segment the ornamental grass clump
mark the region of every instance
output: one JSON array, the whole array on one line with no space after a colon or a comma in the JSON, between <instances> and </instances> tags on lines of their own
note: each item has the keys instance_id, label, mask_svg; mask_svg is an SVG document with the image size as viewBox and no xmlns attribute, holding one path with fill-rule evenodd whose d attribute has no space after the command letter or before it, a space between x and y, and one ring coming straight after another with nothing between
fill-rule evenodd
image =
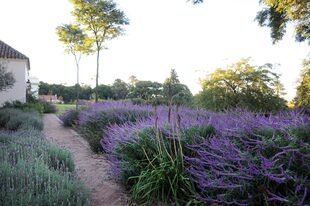
<instances>
[{"instance_id":1,"label":"ornamental grass clump","mask_svg":"<svg viewBox=\"0 0 310 206\"><path fill-rule=\"evenodd\" d=\"M310 117L296 112L284 113L276 115L261 115L245 112L243 113L234 113L211 116L213 122L216 129L221 128L222 130L211 137L206 139L203 143L189 146L196 155L191 157L187 156L186 161L189 165L188 170L192 177L198 189L202 200L209 204L214 203L226 205L310 205L310 199L309 191L310 185L310 151L309 147L310 125Z\"/></svg>"},{"instance_id":2,"label":"ornamental grass clump","mask_svg":"<svg viewBox=\"0 0 310 206\"><path fill-rule=\"evenodd\" d=\"M166 204L184 205L188 203L197 203L195 195L195 189L193 184L190 179L190 176L186 173L183 158L182 143L175 137L164 137L162 132L153 127L154 128L145 128L137 132L136 139L119 145L115 152L121 160L120 168L122 180L130 189L130 195L131 201L141 204L145 203L150 204L155 204L159 202Z\"/></svg>"},{"instance_id":3,"label":"ornamental grass clump","mask_svg":"<svg viewBox=\"0 0 310 206\"><path fill-rule=\"evenodd\" d=\"M210 125L197 124L197 117L193 115L194 111L188 113L184 110L180 109L180 114L177 113L178 109L175 108L173 113L168 118L168 111L167 107L161 107L156 110L158 113L150 118L139 122L120 125L112 125L107 128L106 133L107 136L101 141L103 147L112 163L113 174L118 175L122 183L129 189L131 201L141 204L154 204L161 203L171 205L198 205L202 202L198 199L196 189L189 175L186 170L187 164L184 160L184 154L194 154L184 146L188 144L203 142L202 141L215 133L215 129ZM207 122L206 118L202 118L202 122ZM184 117L184 122L181 118Z\"/></svg>"}]
</instances>

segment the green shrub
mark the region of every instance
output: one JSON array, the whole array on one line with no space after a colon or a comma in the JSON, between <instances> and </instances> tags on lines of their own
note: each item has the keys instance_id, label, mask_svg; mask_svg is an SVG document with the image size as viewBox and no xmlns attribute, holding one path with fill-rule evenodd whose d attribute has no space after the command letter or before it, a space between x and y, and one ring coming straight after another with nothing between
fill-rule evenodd
<instances>
[{"instance_id":1,"label":"green shrub","mask_svg":"<svg viewBox=\"0 0 310 206\"><path fill-rule=\"evenodd\" d=\"M0 183L0 205L7 206L46 205L75 205L80 206L85 205L89 205L88 192L80 183L74 180L73 171L74 166L71 157L67 151L59 149L55 146L48 143L43 136L41 132L29 129L27 130L21 130L12 133L0 132Z\"/></svg>"},{"instance_id":2,"label":"green shrub","mask_svg":"<svg viewBox=\"0 0 310 206\"><path fill-rule=\"evenodd\" d=\"M74 172L74 165L71 155L68 151L61 149L60 149L54 145L50 145L47 149L47 154L48 158L47 161L49 165L50 166L56 170L61 170L65 171Z\"/></svg>"},{"instance_id":3,"label":"green shrub","mask_svg":"<svg viewBox=\"0 0 310 206\"><path fill-rule=\"evenodd\" d=\"M45 113L56 113L57 111L57 110L56 106L48 102L40 101L36 99L30 101L29 102L23 103L19 101L10 102L6 102L3 107L4 108L11 108L20 109L27 112L32 112L36 111L40 113L40 114Z\"/></svg>"},{"instance_id":4,"label":"green shrub","mask_svg":"<svg viewBox=\"0 0 310 206\"><path fill-rule=\"evenodd\" d=\"M308 124L304 124L302 125L291 127L289 128L291 129L289 129L293 136L294 136L298 139L309 144L310 144L310 125Z\"/></svg>"},{"instance_id":5,"label":"green shrub","mask_svg":"<svg viewBox=\"0 0 310 206\"><path fill-rule=\"evenodd\" d=\"M65 127L73 127L71 126L76 125L79 118L80 110L76 109L71 109L64 111L59 117Z\"/></svg>"},{"instance_id":6,"label":"green shrub","mask_svg":"<svg viewBox=\"0 0 310 206\"><path fill-rule=\"evenodd\" d=\"M0 109L0 127L2 127L9 130L14 130L32 128L40 130L44 129L43 128L43 124L41 116L36 112L26 112L19 109L7 108L3 109Z\"/></svg>"},{"instance_id":7,"label":"green shrub","mask_svg":"<svg viewBox=\"0 0 310 206\"><path fill-rule=\"evenodd\" d=\"M86 110L80 113L79 118L79 125L78 130L81 135L88 141L90 146L93 151L97 153L102 152L102 147L100 141L104 136L104 130L110 125L116 124L119 125L126 123L136 122L151 115L151 112L145 110L130 108L122 107L124 108L104 108L100 110L96 111L91 110L89 111Z\"/></svg>"},{"instance_id":8,"label":"green shrub","mask_svg":"<svg viewBox=\"0 0 310 206\"><path fill-rule=\"evenodd\" d=\"M40 104L43 105L43 113L56 113L57 111L57 109L55 105L51 103L42 101L41 100Z\"/></svg>"}]
</instances>

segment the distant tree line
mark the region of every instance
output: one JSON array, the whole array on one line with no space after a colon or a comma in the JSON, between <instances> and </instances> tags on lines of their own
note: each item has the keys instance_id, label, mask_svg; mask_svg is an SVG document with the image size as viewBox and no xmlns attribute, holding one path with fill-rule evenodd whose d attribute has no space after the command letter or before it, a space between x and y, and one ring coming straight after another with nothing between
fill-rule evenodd
<instances>
[{"instance_id":1,"label":"distant tree line","mask_svg":"<svg viewBox=\"0 0 310 206\"><path fill-rule=\"evenodd\" d=\"M272 64L267 64L256 66L250 65L250 58L245 58L224 68L219 68L202 79L201 84L202 90L197 94L193 96L191 92L186 85L181 83L175 70L171 70L169 75L163 83L153 81L139 80L134 76L129 77L128 83L120 79L116 79L111 85L106 85L102 84L98 86L98 95L100 100L118 100L129 99L135 103L161 104L172 105L176 104L209 109L215 111L222 111L235 108L245 108L252 111L265 112L275 112L287 108L287 103L283 97L285 95L284 88L280 80L280 75L274 72ZM294 102L296 106L310 107L310 60L308 58L304 60L303 68L297 88L297 94ZM58 84L48 84L40 81L39 92L40 95L47 94L56 94L63 97L63 101L67 103L75 101L75 92L76 86L66 86ZM95 90L89 86L79 86L80 94L80 98L86 100L95 100Z\"/></svg>"},{"instance_id":2,"label":"distant tree line","mask_svg":"<svg viewBox=\"0 0 310 206\"><path fill-rule=\"evenodd\" d=\"M162 103L166 104L170 103L177 104L181 104L190 105L192 98L192 94L186 85L181 83L178 78L176 71L172 69L169 76L164 83L149 81L138 80L135 76L131 76L128 83L120 79L115 80L112 85L103 85L105 84L98 85L97 90L99 99L104 100L117 100L130 99L137 103L141 103L158 104ZM44 82L40 82L39 89L39 95L56 95L62 98L65 103L73 103L76 99L76 87L79 86L79 98L83 100L90 100L95 99L96 90L87 85L85 86L77 85L71 86L67 86L60 84L49 84Z\"/></svg>"}]
</instances>

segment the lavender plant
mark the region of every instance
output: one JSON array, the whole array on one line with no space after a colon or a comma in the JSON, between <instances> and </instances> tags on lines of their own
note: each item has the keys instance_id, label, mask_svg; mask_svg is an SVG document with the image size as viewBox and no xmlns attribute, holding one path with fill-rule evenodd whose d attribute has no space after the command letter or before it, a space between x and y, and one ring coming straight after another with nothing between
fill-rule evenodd
<instances>
[{"instance_id":1,"label":"lavender plant","mask_svg":"<svg viewBox=\"0 0 310 206\"><path fill-rule=\"evenodd\" d=\"M309 117L295 112L264 116L246 112L245 113L223 114L220 118L218 114L214 116L212 121L217 129L223 129L211 138L207 139L201 144L196 144L189 146L197 155L196 157L185 157L190 166L188 169L197 185L200 191L201 198L208 203L216 203L228 205L306 205L310 203L310 198L308 190L310 184L309 180L310 174L310 157L309 142L308 138L310 134L309 125Z\"/></svg>"},{"instance_id":2,"label":"lavender plant","mask_svg":"<svg viewBox=\"0 0 310 206\"><path fill-rule=\"evenodd\" d=\"M88 192L81 183L77 182L74 177L74 166L73 161L69 152L58 148L47 141L39 130L42 127L35 127L37 121L43 124L40 116L34 113L29 113L14 109L0 109L0 124L2 128L0 132L0 205L7 206L45 205L49 206L56 205L75 205L80 206L85 205L89 205L89 196ZM12 130L13 126L7 126L10 124L19 126L14 126L14 132ZM14 121L18 123L9 123ZM10 132L5 130L10 129Z\"/></svg>"},{"instance_id":3,"label":"lavender plant","mask_svg":"<svg viewBox=\"0 0 310 206\"><path fill-rule=\"evenodd\" d=\"M97 152L101 152L102 150L100 143L101 138L105 135L105 130L109 125L114 124L119 125L131 122L136 122L140 120L148 118L151 114L150 107L146 106L138 106L128 102L104 102L102 103L97 103L93 105L88 109L80 113L78 123L78 130L81 135L88 141L93 151Z\"/></svg>"}]
</instances>

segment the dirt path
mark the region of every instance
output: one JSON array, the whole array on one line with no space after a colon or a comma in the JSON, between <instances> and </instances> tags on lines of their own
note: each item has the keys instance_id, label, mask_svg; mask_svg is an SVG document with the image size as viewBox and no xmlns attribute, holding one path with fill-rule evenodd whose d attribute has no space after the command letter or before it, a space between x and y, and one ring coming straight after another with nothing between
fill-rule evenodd
<instances>
[{"instance_id":1,"label":"dirt path","mask_svg":"<svg viewBox=\"0 0 310 206\"><path fill-rule=\"evenodd\" d=\"M72 155L76 168L76 173L78 178L85 183L86 187L90 189L91 193L92 203L93 206L120 206L127 205L126 196L124 193L123 189L110 178L109 179L108 171L109 165L107 161L103 155L98 155L93 153L90 148L87 142L74 131L68 128L64 128L61 123L57 116L53 114L46 114L43 119L44 123L44 134L48 139L62 148L64 148L70 151Z\"/></svg>"}]
</instances>

